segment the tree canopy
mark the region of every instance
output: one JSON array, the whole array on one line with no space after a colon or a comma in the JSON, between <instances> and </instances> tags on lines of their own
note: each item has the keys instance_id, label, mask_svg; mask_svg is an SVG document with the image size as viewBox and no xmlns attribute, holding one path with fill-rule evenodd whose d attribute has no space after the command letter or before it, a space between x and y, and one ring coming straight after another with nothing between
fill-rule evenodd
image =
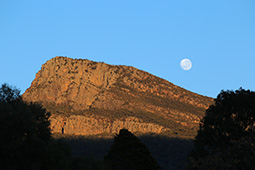
<instances>
[{"instance_id":1,"label":"tree canopy","mask_svg":"<svg viewBox=\"0 0 255 170\"><path fill-rule=\"evenodd\" d=\"M194 142L195 148L190 155L189 169L215 169L226 166L222 169L247 169L247 167L254 167L255 157L254 147L255 143L254 129L255 117L255 92L240 88L239 90L233 91L222 91L215 100L215 104L211 105L206 111L206 116L200 121L200 128Z\"/></svg>"},{"instance_id":2,"label":"tree canopy","mask_svg":"<svg viewBox=\"0 0 255 170\"><path fill-rule=\"evenodd\" d=\"M37 165L34 164L40 162L43 158L46 145L50 142L51 138L51 134L49 126L50 124L48 119L49 119L50 114L45 111L39 104L33 103L26 103L21 99L19 90L6 84L3 84L0 89L0 151L1 149L0 156L1 154L0 166L4 169L13 169L22 167L28 169L32 166L36 166L32 168L37 168Z\"/></svg>"},{"instance_id":3,"label":"tree canopy","mask_svg":"<svg viewBox=\"0 0 255 170\"><path fill-rule=\"evenodd\" d=\"M160 168L155 159L151 156L149 151L143 143L141 143L139 139L134 135L126 129L121 129L119 133L120 134L115 135L114 142L104 160L107 169L114 170L157 170Z\"/></svg>"},{"instance_id":4,"label":"tree canopy","mask_svg":"<svg viewBox=\"0 0 255 170\"><path fill-rule=\"evenodd\" d=\"M57 169L66 170L76 170L81 169L96 170L105 168L100 164L98 164L96 160L92 160L81 157L72 157L70 148L66 143L61 140L53 139L50 130L50 122L49 120L50 114L37 103L27 103L23 101L18 89L7 84L3 84L0 88L0 158L0 169L9 170L18 170L22 169L31 170L59 170Z\"/></svg>"}]
</instances>

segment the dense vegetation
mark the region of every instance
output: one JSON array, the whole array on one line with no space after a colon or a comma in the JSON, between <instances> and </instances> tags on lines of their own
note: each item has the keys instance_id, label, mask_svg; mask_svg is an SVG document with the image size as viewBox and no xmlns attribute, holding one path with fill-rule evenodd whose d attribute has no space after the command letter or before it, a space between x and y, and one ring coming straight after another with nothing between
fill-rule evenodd
<instances>
[{"instance_id":1,"label":"dense vegetation","mask_svg":"<svg viewBox=\"0 0 255 170\"><path fill-rule=\"evenodd\" d=\"M76 169L102 169L99 164L89 161L84 161L85 158L72 158L71 151L67 145L59 140L54 140L51 135L49 126L50 124L49 120L50 114L38 104L34 103L25 103L20 97L19 90L6 84L3 84L0 89L0 165L0 169L9 170L18 170L22 169L31 170L42 170L46 169L51 170L59 169L63 170Z\"/></svg>"},{"instance_id":2,"label":"dense vegetation","mask_svg":"<svg viewBox=\"0 0 255 170\"><path fill-rule=\"evenodd\" d=\"M158 163L162 168L162 170L185 170L186 159L189 152L193 147L193 143L192 140L176 138L173 138L161 135L155 134L150 134L134 133L138 138L149 150L153 158L155 158ZM94 158L94 160L103 160L106 153L107 154L112 146L114 138L114 135L104 134L89 136L78 136L63 134L53 134L54 138L60 139L71 146L73 156L80 156ZM97 164L103 163L98 161Z\"/></svg>"},{"instance_id":3,"label":"dense vegetation","mask_svg":"<svg viewBox=\"0 0 255 170\"><path fill-rule=\"evenodd\" d=\"M44 166L44 162L40 160L45 160L44 158L46 151L46 145L50 144L51 136L49 127L49 123L48 119L50 115L43 109L38 105L33 103L27 104L22 101L19 97L19 90L13 89L4 83L0 89L0 110L1 114L0 123L0 143L1 157L0 162L1 169L18 169L18 167L23 167L27 169L31 169Z\"/></svg>"},{"instance_id":4,"label":"dense vegetation","mask_svg":"<svg viewBox=\"0 0 255 170\"><path fill-rule=\"evenodd\" d=\"M141 143L139 139L126 129L121 129L119 133L115 136L114 141L109 151L105 157L104 161L107 169L112 170L158 170L160 167L157 163L155 159L151 156L149 151L146 146L142 143Z\"/></svg>"},{"instance_id":5,"label":"dense vegetation","mask_svg":"<svg viewBox=\"0 0 255 170\"><path fill-rule=\"evenodd\" d=\"M191 154L188 169L239 169L254 169L255 165L255 131L254 127L255 121L255 92L248 90L240 89L235 91L222 91L215 100L215 104L210 106L206 111L206 116L202 119L198 133L195 140L195 148Z\"/></svg>"}]
</instances>

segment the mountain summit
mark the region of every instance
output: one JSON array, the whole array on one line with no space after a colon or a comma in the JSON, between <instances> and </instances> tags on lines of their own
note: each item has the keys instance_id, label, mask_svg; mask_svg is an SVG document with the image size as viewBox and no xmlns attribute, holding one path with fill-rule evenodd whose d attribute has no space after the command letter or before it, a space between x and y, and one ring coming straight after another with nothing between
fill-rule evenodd
<instances>
[{"instance_id":1,"label":"mountain summit","mask_svg":"<svg viewBox=\"0 0 255 170\"><path fill-rule=\"evenodd\" d=\"M25 101L40 102L48 111L52 112L51 127L54 134L60 132L64 122L65 133L69 134L86 135L91 135L103 133L116 133L122 128L126 128L133 132L139 132L146 133L150 132L157 133L165 133L171 136L184 137L190 137L194 136L198 126L199 121L208 106L213 103L213 99L208 97L202 96L179 87L165 80L144 71L128 66L117 66L106 64L102 62L95 62L84 59L73 59L65 57L55 57L45 63L37 74L31 85L22 96Z\"/></svg>"}]
</instances>

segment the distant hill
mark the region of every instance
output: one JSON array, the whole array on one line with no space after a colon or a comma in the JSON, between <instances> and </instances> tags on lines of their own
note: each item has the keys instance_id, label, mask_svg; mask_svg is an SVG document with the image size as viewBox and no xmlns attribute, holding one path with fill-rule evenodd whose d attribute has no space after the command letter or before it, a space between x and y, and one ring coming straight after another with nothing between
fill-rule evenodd
<instances>
[{"instance_id":1,"label":"distant hill","mask_svg":"<svg viewBox=\"0 0 255 170\"><path fill-rule=\"evenodd\" d=\"M25 101L40 102L46 109L52 113L51 122L51 126L53 133L60 133L64 121L66 122L64 129L66 134L87 135L91 135L107 133L116 133L122 128L128 128L131 132L152 133L162 133L172 137L192 138L195 136L200 118L204 115L206 108L213 103L213 99L208 97L202 96L179 87L165 80L144 71L128 66L116 66L98 62L82 59L73 59L65 57L55 57L45 63L37 74L31 85L22 96Z\"/></svg>"}]
</instances>

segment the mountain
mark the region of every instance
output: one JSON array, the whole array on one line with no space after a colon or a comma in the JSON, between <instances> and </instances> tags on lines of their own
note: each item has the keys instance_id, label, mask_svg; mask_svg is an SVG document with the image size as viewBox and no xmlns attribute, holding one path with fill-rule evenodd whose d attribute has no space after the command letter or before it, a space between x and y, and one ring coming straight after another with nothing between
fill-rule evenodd
<instances>
[{"instance_id":1,"label":"mountain","mask_svg":"<svg viewBox=\"0 0 255 170\"><path fill-rule=\"evenodd\" d=\"M128 128L131 132L154 133L162 133L174 137L190 138L194 137L198 128L198 124L206 109L213 103L213 99L188 91L169 82L144 71L128 66L118 66L106 64L102 62L95 62L84 59L73 59L65 57L55 57L42 65L41 69L37 74L31 85L22 96L25 101L30 102L39 102L52 114L51 119L51 127L53 133L61 133L62 125L65 121L64 130L65 134L88 135L92 135L106 133L116 133L122 128Z\"/></svg>"}]
</instances>

